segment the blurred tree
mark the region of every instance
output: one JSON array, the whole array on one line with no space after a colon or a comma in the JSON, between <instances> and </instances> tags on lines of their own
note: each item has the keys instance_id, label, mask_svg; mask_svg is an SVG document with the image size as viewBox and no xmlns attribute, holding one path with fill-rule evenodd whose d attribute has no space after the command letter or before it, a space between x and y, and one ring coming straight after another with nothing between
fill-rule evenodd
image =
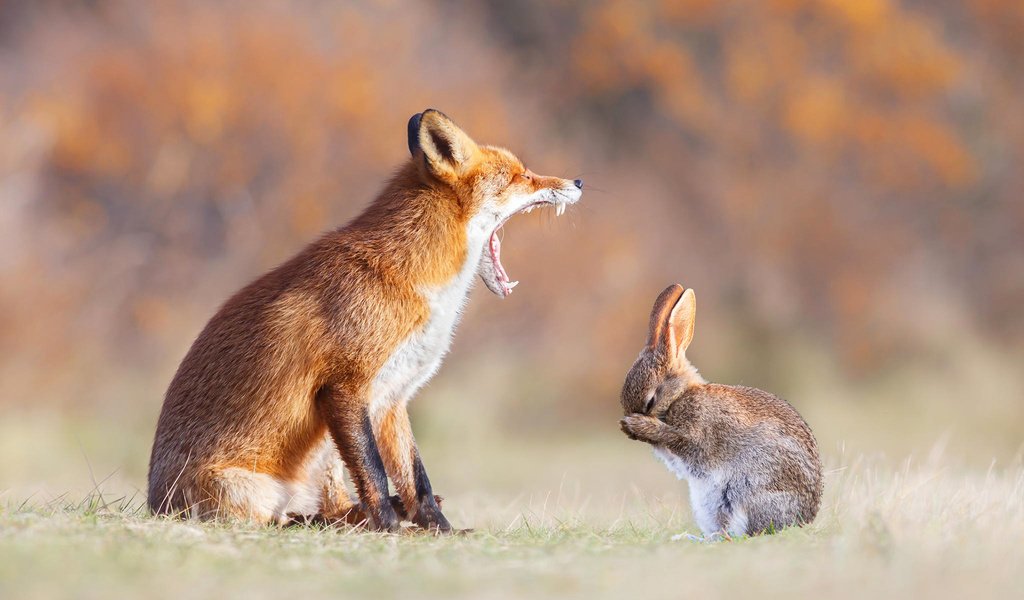
<instances>
[{"instance_id":1,"label":"blurred tree","mask_svg":"<svg viewBox=\"0 0 1024 600\"><path fill-rule=\"evenodd\" d=\"M681 179L677 212L707 221L686 233L698 236L708 255L689 259L713 261L723 289L737 289L751 309L765 311L768 321L830 330L852 365L879 365L892 349L937 334L897 307L923 301L928 292L953 291L972 321L995 333L1022 332L1024 313L1007 308L1024 302L1020 257L1024 255L1024 224L1011 204L1019 189L1003 164L1020 154L1020 128L983 115L1000 115L1019 125L1020 93L987 93L1021 76L985 68L989 59L1019 65L1021 52L1006 39L1022 39L1020 2L978 1L967 15L954 3L913 3L894 0L650 1L607 0L563 3L558 27L531 27L530 52L571 42L569 53L549 53L544 76L564 118L606 132L607 155L616 160L639 156L653 174ZM536 1L493 3L491 25L511 39L543 17ZM760 300L765 278L781 278L799 312L780 315ZM1005 40L994 47L977 39Z\"/></svg>"},{"instance_id":2,"label":"blurred tree","mask_svg":"<svg viewBox=\"0 0 1024 600\"><path fill-rule=\"evenodd\" d=\"M428 105L444 108L479 138L516 146L540 170L586 166L588 193L579 230L560 231L541 260L525 252L544 231L525 233L507 252L525 282L513 304L503 304L500 344L489 304L470 308L468 341L501 351L518 349L579 402L614 389L638 345L649 300L671 279L696 286L724 342L746 351L800 335L829 342L851 372L866 373L918 350L949 346L960 332L980 329L992 340L1016 341L1024 329L1024 207L1020 197L1024 156L1024 9L1019 1L780 0L502 1L469 6L444 0L413 8L366 0L341 6L317 2L253 3L100 0L93 2L6 2L0 5L0 244L0 351L19 358L11 369L47 378L50 365L79 363L86 372L113 356L134 364L173 363L215 305L240 284L360 209L404 155L403 119ZM565 352L583 332L592 340L587 353Z\"/></svg>"}]
</instances>

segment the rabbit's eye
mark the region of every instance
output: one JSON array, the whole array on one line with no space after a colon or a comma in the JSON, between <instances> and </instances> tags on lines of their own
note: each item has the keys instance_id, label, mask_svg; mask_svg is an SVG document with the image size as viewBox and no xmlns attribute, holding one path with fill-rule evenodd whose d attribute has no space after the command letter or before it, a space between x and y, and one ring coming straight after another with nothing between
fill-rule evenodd
<instances>
[{"instance_id":1,"label":"rabbit's eye","mask_svg":"<svg viewBox=\"0 0 1024 600\"><path fill-rule=\"evenodd\" d=\"M648 398L646 402L645 411L645 413L649 413L653 406L655 399L655 394L652 393Z\"/></svg>"}]
</instances>

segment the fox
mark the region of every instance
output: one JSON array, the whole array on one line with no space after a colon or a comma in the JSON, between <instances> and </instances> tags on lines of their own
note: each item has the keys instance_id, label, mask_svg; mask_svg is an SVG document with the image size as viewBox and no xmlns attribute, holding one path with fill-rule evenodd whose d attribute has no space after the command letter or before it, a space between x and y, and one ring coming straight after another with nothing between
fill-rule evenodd
<instances>
[{"instance_id":1,"label":"fox","mask_svg":"<svg viewBox=\"0 0 1024 600\"><path fill-rule=\"evenodd\" d=\"M156 429L149 465L147 502L154 515L206 520L225 519L284 525L299 517L360 523L373 530L395 532L405 520L423 529L447 534L453 528L440 509L415 441L407 408L412 397L439 369L477 276L497 297L507 298L519 282L510 279L500 260L502 226L514 215L552 206L558 216L582 198L583 181L536 174L505 148L478 144L441 111L428 109L409 118L407 129L409 156L366 209L346 225L329 232L230 297L206 324L182 360L165 394ZM343 481L347 469L355 491L354 498ZM389 497L389 478L397 494Z\"/></svg>"}]
</instances>

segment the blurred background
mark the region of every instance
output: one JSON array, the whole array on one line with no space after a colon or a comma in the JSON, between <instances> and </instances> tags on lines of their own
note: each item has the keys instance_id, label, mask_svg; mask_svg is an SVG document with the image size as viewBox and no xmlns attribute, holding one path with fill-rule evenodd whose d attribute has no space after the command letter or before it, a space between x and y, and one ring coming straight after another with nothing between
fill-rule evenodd
<instances>
[{"instance_id":1,"label":"blurred background","mask_svg":"<svg viewBox=\"0 0 1024 600\"><path fill-rule=\"evenodd\" d=\"M164 390L194 336L231 292L360 212L406 156L407 117L430 106L443 110L480 142L509 146L536 172L586 180L583 202L558 221L549 210L518 217L505 228L504 264L522 285L504 302L477 285L446 365L412 405L414 426L437 489L517 493L581 481L582 494L615 493L630 484L668 490L681 487L640 447L617 432L619 386L642 344L652 299L671 281L696 288L700 309L691 358L710 380L764 387L789 399L811 422L829 462L846 453L902 458L940 448L951 463L982 466L1019 457L1024 433L1024 6L1019 0L756 0L423 2L251 2L7 0L0 2L0 491L0 500L87 492L97 484L129 493L144 487L149 448Z\"/></svg>"}]
</instances>

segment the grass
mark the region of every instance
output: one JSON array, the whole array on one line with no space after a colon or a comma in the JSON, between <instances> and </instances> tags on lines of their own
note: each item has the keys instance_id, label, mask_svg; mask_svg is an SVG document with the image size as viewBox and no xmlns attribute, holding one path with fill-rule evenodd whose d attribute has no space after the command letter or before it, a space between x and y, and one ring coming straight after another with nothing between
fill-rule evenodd
<instances>
[{"instance_id":1,"label":"grass","mask_svg":"<svg viewBox=\"0 0 1024 600\"><path fill-rule=\"evenodd\" d=\"M919 464L911 460L895 467L880 461L851 459L830 469L823 508L814 524L763 537L708 544L669 540L674 533L696 530L681 494L651 495L625 485L610 495L581 493L580 486L563 484L546 495L461 494L446 510L457 524L475 524L473 534L441 538L419 534L381 535L352 529L268 528L217 523L201 524L148 517L139 498L94 492L73 503L66 497L9 502L0 511L0 598L218 597L274 598L363 597L645 597L650 598L759 596L764 597L1009 597L1024 590L1024 468L1019 464L986 470L954 470L937 455Z\"/></svg>"}]
</instances>

